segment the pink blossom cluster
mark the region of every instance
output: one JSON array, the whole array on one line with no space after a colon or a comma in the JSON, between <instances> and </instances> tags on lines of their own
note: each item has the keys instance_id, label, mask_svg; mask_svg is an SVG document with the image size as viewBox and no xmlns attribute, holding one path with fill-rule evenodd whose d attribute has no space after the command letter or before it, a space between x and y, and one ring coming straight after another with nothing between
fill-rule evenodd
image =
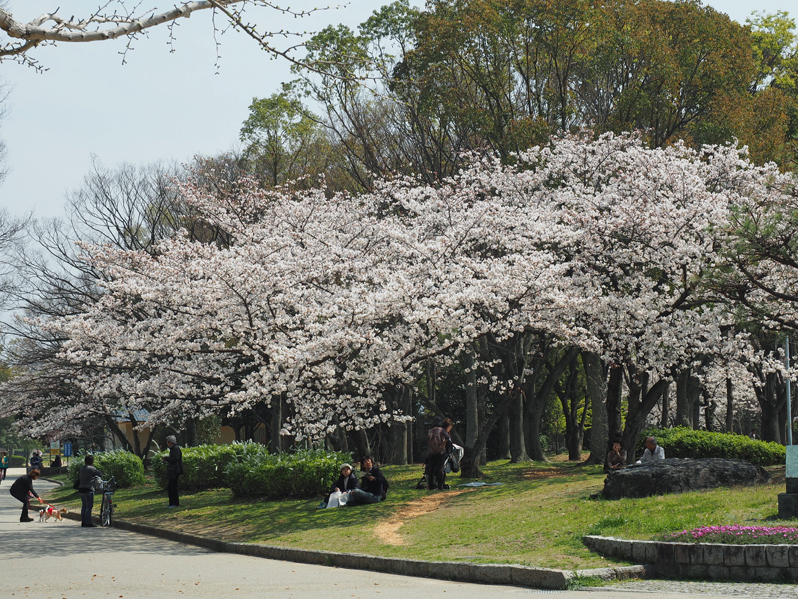
<instances>
[{"instance_id":1,"label":"pink blossom cluster","mask_svg":"<svg viewBox=\"0 0 798 599\"><path fill-rule=\"evenodd\" d=\"M785 542L794 542L798 541L798 528L786 527L781 526L777 527L727 525L723 526L704 526L671 534L671 539L678 539L688 535L694 539L701 539L708 540L707 537L713 537L713 540L718 540L717 537L745 537L751 539L779 537L783 538Z\"/></svg>"}]
</instances>

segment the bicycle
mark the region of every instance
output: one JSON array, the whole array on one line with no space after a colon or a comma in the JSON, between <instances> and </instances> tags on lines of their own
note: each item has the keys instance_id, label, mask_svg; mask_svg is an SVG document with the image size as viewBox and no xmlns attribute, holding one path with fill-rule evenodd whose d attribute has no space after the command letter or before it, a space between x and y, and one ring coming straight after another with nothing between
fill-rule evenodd
<instances>
[{"instance_id":1,"label":"bicycle","mask_svg":"<svg viewBox=\"0 0 798 599\"><path fill-rule=\"evenodd\" d=\"M113 476L108 480L100 480L100 489L97 491L102 493L101 509L100 514L100 522L101 526L106 527L112 526L114 508L113 495L114 497L116 482Z\"/></svg>"}]
</instances>

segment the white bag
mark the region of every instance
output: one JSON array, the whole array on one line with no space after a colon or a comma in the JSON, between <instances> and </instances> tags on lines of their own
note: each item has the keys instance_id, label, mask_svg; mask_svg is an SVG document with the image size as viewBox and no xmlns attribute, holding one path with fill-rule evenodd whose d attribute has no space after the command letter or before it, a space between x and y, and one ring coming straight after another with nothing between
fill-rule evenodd
<instances>
[{"instance_id":1,"label":"white bag","mask_svg":"<svg viewBox=\"0 0 798 599\"><path fill-rule=\"evenodd\" d=\"M341 506L345 506L347 503L349 494L346 492L334 491L336 492L331 493L327 504L327 508L333 508Z\"/></svg>"}]
</instances>

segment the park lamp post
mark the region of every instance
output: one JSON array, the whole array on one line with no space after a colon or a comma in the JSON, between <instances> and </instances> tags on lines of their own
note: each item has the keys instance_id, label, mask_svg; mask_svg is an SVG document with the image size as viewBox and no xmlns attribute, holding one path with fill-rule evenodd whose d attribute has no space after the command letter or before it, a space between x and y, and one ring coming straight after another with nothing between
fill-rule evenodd
<instances>
[{"instance_id":1,"label":"park lamp post","mask_svg":"<svg viewBox=\"0 0 798 599\"><path fill-rule=\"evenodd\" d=\"M791 401L791 383L789 375L790 363L790 351L789 336L785 341L785 365L788 372L785 388L786 399L787 423L786 467L785 471L786 483L786 492L778 495L778 518L787 519L798 518L798 446L793 445Z\"/></svg>"}]
</instances>

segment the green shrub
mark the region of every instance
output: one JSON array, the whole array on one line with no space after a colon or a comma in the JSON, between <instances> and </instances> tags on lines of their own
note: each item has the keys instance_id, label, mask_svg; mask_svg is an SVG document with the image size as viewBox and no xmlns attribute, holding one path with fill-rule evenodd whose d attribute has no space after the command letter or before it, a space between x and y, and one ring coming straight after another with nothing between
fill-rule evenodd
<instances>
[{"instance_id":1,"label":"green shrub","mask_svg":"<svg viewBox=\"0 0 798 599\"><path fill-rule=\"evenodd\" d=\"M306 498L325 493L340 474L340 465L345 462L351 462L351 455L343 453L332 453L321 450L301 450L296 452L273 455L266 453L249 455L227 467L227 476L230 488L236 496L253 496L271 499L296 498Z\"/></svg>"},{"instance_id":2,"label":"green shrub","mask_svg":"<svg viewBox=\"0 0 798 599\"><path fill-rule=\"evenodd\" d=\"M24 467L26 462L25 457L21 456L12 455L8 456L9 460L9 468L15 468Z\"/></svg>"},{"instance_id":3,"label":"green shrub","mask_svg":"<svg viewBox=\"0 0 798 599\"><path fill-rule=\"evenodd\" d=\"M105 478L114 477L118 487L124 488L144 482L144 470L142 460L131 452L122 449L94 454L94 466L100 470ZM69 479L74 482L78 480L80 467L84 465L85 456L76 456L69 465Z\"/></svg>"},{"instance_id":4,"label":"green shrub","mask_svg":"<svg viewBox=\"0 0 798 599\"><path fill-rule=\"evenodd\" d=\"M647 430L641 436L637 454L642 455L645 438L653 435L665 451L667 458L718 458L741 459L760 466L784 464L786 459L786 448L778 443L755 440L743 435L693 430L685 427L677 427L670 429Z\"/></svg>"},{"instance_id":5,"label":"green shrub","mask_svg":"<svg viewBox=\"0 0 798 599\"><path fill-rule=\"evenodd\" d=\"M183 489L200 490L228 487L225 473L228 466L235 461L243 459L248 455L267 451L264 446L252 442L242 443L236 443L228 445L220 445L212 444L186 448L182 448L182 456L184 473L180 478L180 484ZM166 463L161 459L168 455L168 450L153 457L152 464L152 470L157 483L163 488L167 487L166 470Z\"/></svg>"}]
</instances>

